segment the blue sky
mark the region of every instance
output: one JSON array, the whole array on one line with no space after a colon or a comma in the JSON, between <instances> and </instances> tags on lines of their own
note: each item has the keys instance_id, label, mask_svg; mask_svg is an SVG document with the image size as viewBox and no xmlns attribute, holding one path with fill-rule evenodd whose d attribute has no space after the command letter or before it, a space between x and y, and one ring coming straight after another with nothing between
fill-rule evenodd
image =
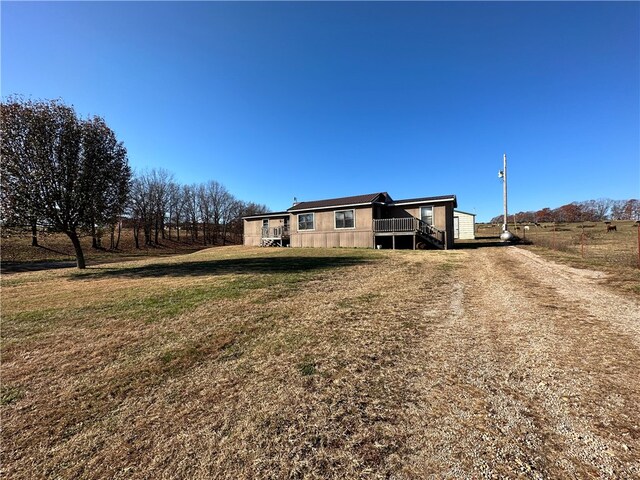
<instances>
[{"instance_id":1,"label":"blue sky","mask_svg":"<svg viewBox=\"0 0 640 480\"><path fill-rule=\"evenodd\" d=\"M104 117L128 149L131 165L136 169L159 167L171 170L182 184L217 179L239 198L267 204L272 210L288 209L294 196L303 201L387 190L395 199L456 193L460 209L477 214L481 222L501 213L502 187L497 175L504 151L508 154L510 211L532 210L597 197L636 198L640 197L640 2L424 3L359 2L345 3L102 2L40 3L2 2L1 95L20 94L35 99L62 98L82 115L97 114Z\"/></svg>"}]
</instances>

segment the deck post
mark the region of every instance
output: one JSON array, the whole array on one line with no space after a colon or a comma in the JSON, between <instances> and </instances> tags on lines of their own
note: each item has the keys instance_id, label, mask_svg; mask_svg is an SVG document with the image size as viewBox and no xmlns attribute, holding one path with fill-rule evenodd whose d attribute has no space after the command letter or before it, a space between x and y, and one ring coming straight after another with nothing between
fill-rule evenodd
<instances>
[{"instance_id":1,"label":"deck post","mask_svg":"<svg viewBox=\"0 0 640 480\"><path fill-rule=\"evenodd\" d=\"M413 239L413 250L417 249L416 248L416 236L414 232Z\"/></svg>"},{"instance_id":2,"label":"deck post","mask_svg":"<svg viewBox=\"0 0 640 480\"><path fill-rule=\"evenodd\" d=\"M392 249L395 250L395 235L392 235Z\"/></svg>"}]
</instances>

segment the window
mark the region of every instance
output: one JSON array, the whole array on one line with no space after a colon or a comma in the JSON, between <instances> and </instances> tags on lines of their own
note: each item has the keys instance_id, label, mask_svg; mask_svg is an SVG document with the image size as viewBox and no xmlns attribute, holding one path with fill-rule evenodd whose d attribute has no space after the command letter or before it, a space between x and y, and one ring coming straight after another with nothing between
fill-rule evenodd
<instances>
[{"instance_id":1,"label":"window","mask_svg":"<svg viewBox=\"0 0 640 480\"><path fill-rule=\"evenodd\" d=\"M262 222L262 228L264 229L268 228L269 224L269 220L267 219L263 219Z\"/></svg>"},{"instance_id":2,"label":"window","mask_svg":"<svg viewBox=\"0 0 640 480\"><path fill-rule=\"evenodd\" d=\"M308 214L298 214L298 230L314 230L314 213L310 213Z\"/></svg>"},{"instance_id":3,"label":"window","mask_svg":"<svg viewBox=\"0 0 640 480\"><path fill-rule=\"evenodd\" d=\"M348 228L354 228L355 225L354 220L354 210L346 210L342 211L335 211L335 229Z\"/></svg>"},{"instance_id":4,"label":"window","mask_svg":"<svg viewBox=\"0 0 640 480\"><path fill-rule=\"evenodd\" d=\"M427 207L421 207L420 211L421 219L424 222L430 225L433 225L433 208L434 207L431 206Z\"/></svg>"}]
</instances>

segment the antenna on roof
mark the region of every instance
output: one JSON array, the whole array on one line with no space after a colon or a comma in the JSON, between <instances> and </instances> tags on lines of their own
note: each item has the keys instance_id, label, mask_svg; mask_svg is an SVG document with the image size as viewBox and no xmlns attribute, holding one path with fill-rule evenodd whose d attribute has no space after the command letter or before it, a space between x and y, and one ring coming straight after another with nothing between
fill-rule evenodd
<instances>
[{"instance_id":1,"label":"antenna on roof","mask_svg":"<svg viewBox=\"0 0 640 480\"><path fill-rule=\"evenodd\" d=\"M297 197L294 197L293 200L293 206L297 205L298 203Z\"/></svg>"}]
</instances>

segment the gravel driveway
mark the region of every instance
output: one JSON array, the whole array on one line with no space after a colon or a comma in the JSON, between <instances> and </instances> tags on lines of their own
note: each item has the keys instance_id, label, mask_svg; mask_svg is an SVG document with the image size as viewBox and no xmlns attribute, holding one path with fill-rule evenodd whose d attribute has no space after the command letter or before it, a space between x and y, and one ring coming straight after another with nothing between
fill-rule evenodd
<instances>
[{"instance_id":1,"label":"gravel driveway","mask_svg":"<svg viewBox=\"0 0 640 480\"><path fill-rule=\"evenodd\" d=\"M547 261L523 248L482 248L466 253L454 270L447 312L441 311L445 319L429 336L429 345L424 351L426 367L414 386L424 393L421 404L412 409L412 421L423 429L423 436L415 429L416 473L423 461L424 472L447 477L608 478L640 478L640 305L607 290L605 275L599 272L575 269ZM442 360L442 352L446 352L448 360Z\"/></svg>"}]
</instances>

